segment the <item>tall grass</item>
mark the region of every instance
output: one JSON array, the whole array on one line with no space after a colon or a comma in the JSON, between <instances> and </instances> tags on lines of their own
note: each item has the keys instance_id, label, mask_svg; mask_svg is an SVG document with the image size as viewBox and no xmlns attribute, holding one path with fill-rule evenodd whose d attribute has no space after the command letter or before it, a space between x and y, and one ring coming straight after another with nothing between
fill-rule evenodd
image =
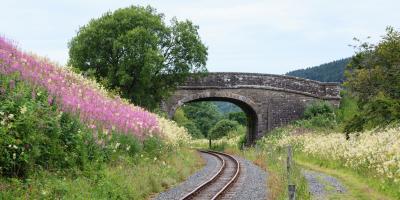
<instances>
[{"instance_id":1,"label":"tall grass","mask_svg":"<svg viewBox=\"0 0 400 200\"><path fill-rule=\"evenodd\" d=\"M67 68L60 67L44 59L22 52L11 42L0 36L0 73L4 75L19 74L18 79L25 81L35 87L44 88L48 93L48 103L57 103L62 111L77 115L86 124L95 131L110 132L114 131L127 134L131 134L139 138L143 138L152 134L160 134L157 121L156 115L146 111L143 108L135 106L116 96L111 95L95 82L87 79L73 72Z\"/></svg>"}]
</instances>

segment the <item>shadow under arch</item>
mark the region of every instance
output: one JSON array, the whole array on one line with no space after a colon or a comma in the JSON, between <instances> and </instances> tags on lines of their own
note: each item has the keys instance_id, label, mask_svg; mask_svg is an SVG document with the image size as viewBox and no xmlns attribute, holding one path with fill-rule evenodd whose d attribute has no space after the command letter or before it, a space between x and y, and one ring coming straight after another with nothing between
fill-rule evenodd
<instances>
[{"instance_id":1,"label":"shadow under arch","mask_svg":"<svg viewBox=\"0 0 400 200\"><path fill-rule=\"evenodd\" d=\"M242 111L246 114L247 118L247 131L246 135L247 139L247 145L255 144L254 143L257 137L259 118L258 120L258 115L256 111L257 105L250 99L246 97L234 93L216 92L212 93L206 92L203 93L200 93L187 96L179 101L174 105L173 105L168 114L170 118L175 114L176 109L187 103L195 102L208 101L218 101L229 102L234 104L241 108Z\"/></svg>"}]
</instances>

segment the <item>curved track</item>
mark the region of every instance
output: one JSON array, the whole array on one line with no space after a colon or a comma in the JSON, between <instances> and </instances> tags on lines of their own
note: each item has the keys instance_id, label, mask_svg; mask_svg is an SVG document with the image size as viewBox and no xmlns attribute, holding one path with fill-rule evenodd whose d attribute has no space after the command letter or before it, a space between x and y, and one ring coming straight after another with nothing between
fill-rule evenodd
<instances>
[{"instance_id":1,"label":"curved track","mask_svg":"<svg viewBox=\"0 0 400 200\"><path fill-rule=\"evenodd\" d=\"M219 160L221 164L219 170L211 178L204 182L199 186L184 196L181 200L196 199L211 199L211 200L223 198L224 195L227 191L239 177L240 169L240 165L238 161L233 157L227 154L218 152L210 151L200 151L214 156Z\"/></svg>"}]
</instances>

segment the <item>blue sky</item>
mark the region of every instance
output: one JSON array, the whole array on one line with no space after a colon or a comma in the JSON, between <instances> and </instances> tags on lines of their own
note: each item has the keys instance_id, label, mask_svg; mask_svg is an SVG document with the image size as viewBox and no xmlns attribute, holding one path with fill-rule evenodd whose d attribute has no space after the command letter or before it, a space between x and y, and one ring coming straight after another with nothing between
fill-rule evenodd
<instances>
[{"instance_id":1,"label":"blue sky","mask_svg":"<svg viewBox=\"0 0 400 200\"><path fill-rule=\"evenodd\" d=\"M87 23L90 19L100 17L102 13L131 5L150 5L166 15L167 20L174 16L180 19L188 19L200 26L200 34L202 39L209 48L209 58L207 66L210 71L231 71L282 74L291 70L317 65L353 55L354 51L348 44L353 44L352 37L364 39L368 36L372 37L370 41L377 41L385 32L385 27L389 25L400 29L400 1L396 0L301 0L277 0L273 1L249 0L185 0L156 0L152 1L104 0L12 0L7 1L1 0L0 25L0 34L16 41L21 48L47 57L62 64L66 64L68 57L67 43L76 33L79 27Z\"/></svg>"}]
</instances>

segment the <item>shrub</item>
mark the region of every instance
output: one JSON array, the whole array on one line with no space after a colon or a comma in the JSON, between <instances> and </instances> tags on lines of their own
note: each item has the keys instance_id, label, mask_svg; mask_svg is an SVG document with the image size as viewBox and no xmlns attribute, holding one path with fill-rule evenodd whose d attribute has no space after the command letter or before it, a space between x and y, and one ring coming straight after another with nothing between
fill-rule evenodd
<instances>
[{"instance_id":1,"label":"shrub","mask_svg":"<svg viewBox=\"0 0 400 200\"><path fill-rule=\"evenodd\" d=\"M239 126L239 124L238 122L225 119L223 119L216 123L210 130L209 135L210 133L210 138L215 139L217 139L227 135L230 131L236 130Z\"/></svg>"},{"instance_id":2,"label":"shrub","mask_svg":"<svg viewBox=\"0 0 400 200\"><path fill-rule=\"evenodd\" d=\"M228 143L225 141L220 141L222 142L214 143L212 144L210 149L215 151L219 151L222 152L228 147Z\"/></svg>"},{"instance_id":3,"label":"shrub","mask_svg":"<svg viewBox=\"0 0 400 200\"><path fill-rule=\"evenodd\" d=\"M157 137L150 137L143 141L143 148L144 152L148 154L149 157L161 157L163 154L166 147L165 143L159 138Z\"/></svg>"},{"instance_id":4,"label":"shrub","mask_svg":"<svg viewBox=\"0 0 400 200\"><path fill-rule=\"evenodd\" d=\"M98 148L93 139L90 132L80 123L78 119L66 113L59 111L56 106L48 103L48 97L44 91L39 89L34 90L30 88L22 82L18 81L16 76L7 77L0 75L1 88L5 91L0 97L0 139L0 171L1 175L11 177L26 177L33 171L38 168L42 168L52 170L84 169L88 161L99 158Z\"/></svg>"},{"instance_id":5,"label":"shrub","mask_svg":"<svg viewBox=\"0 0 400 200\"><path fill-rule=\"evenodd\" d=\"M358 112L359 114L359 109L357 104L357 100L353 97L350 96L346 90L342 90L341 93L341 99L339 107L335 112L336 116L337 116L337 120L339 124L343 124L351 120Z\"/></svg>"},{"instance_id":6,"label":"shrub","mask_svg":"<svg viewBox=\"0 0 400 200\"><path fill-rule=\"evenodd\" d=\"M329 116L333 116L334 112L332 105L327 102L323 101L318 101L314 102L308 106L306 108L304 112L304 117L307 119L321 115Z\"/></svg>"},{"instance_id":7,"label":"shrub","mask_svg":"<svg viewBox=\"0 0 400 200\"><path fill-rule=\"evenodd\" d=\"M190 135L194 138L198 139L199 138L204 138L204 136L201 132L197 127L195 123L191 121L186 121L188 122L183 123L183 125L187 130Z\"/></svg>"},{"instance_id":8,"label":"shrub","mask_svg":"<svg viewBox=\"0 0 400 200\"><path fill-rule=\"evenodd\" d=\"M140 152L142 151L143 147L142 143L138 140L135 138L129 135L117 134L113 133L112 138L108 147L113 153L117 152L118 154L125 153L132 157L136 155Z\"/></svg>"},{"instance_id":9,"label":"shrub","mask_svg":"<svg viewBox=\"0 0 400 200\"><path fill-rule=\"evenodd\" d=\"M366 129L367 130L377 127L384 127L400 119L400 100L390 98L386 96L380 93L369 102L365 104L359 114L357 114L350 120L345 123L344 130L345 133L359 132Z\"/></svg>"},{"instance_id":10,"label":"shrub","mask_svg":"<svg viewBox=\"0 0 400 200\"><path fill-rule=\"evenodd\" d=\"M336 123L336 118L333 107L330 103L322 101L317 101L307 106L304 112L304 117L305 119L295 121L294 124L301 127L311 129L328 129L326 128L332 129L336 128L337 122Z\"/></svg>"},{"instance_id":11,"label":"shrub","mask_svg":"<svg viewBox=\"0 0 400 200\"><path fill-rule=\"evenodd\" d=\"M198 127L197 127L195 122L191 120L188 119L185 115L184 111L180 108L178 108L175 113L173 118L176 123L181 126L185 127L190 135L195 138L204 138L204 136Z\"/></svg>"},{"instance_id":12,"label":"shrub","mask_svg":"<svg viewBox=\"0 0 400 200\"><path fill-rule=\"evenodd\" d=\"M243 150L243 148L246 144L247 143L247 139L246 135L242 135L241 137L240 135L240 138L237 144L239 149L242 150Z\"/></svg>"}]
</instances>

